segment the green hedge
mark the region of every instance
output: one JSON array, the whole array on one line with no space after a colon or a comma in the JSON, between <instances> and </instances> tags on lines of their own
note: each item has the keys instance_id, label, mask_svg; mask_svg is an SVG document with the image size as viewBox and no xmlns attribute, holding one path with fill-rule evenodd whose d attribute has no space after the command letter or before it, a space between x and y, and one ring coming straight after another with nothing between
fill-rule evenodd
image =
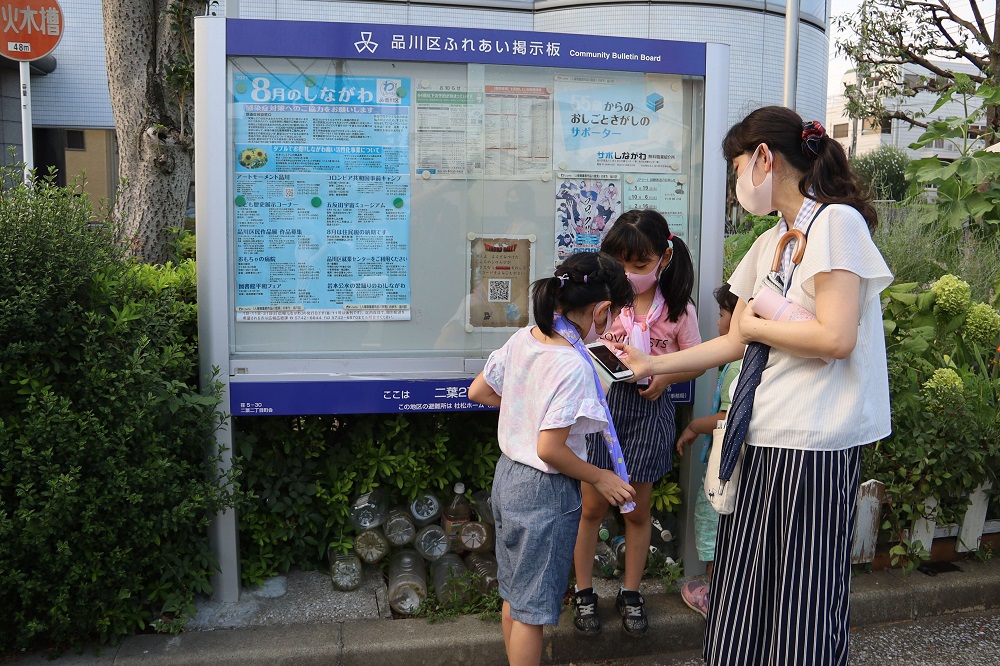
<instances>
[{"instance_id":1,"label":"green hedge","mask_svg":"<svg viewBox=\"0 0 1000 666\"><path fill-rule=\"evenodd\" d=\"M217 390L203 394L197 387L196 320L194 263L164 267L138 266L129 261L111 233L92 222L93 213L85 199L42 179L29 188L19 183L20 171L0 170L0 335L0 651L44 643L71 646L96 638L109 642L147 627L177 629L193 606L194 594L210 592L209 579L215 568L206 533L210 516L232 501L221 493L212 456Z\"/></svg>"}]
</instances>

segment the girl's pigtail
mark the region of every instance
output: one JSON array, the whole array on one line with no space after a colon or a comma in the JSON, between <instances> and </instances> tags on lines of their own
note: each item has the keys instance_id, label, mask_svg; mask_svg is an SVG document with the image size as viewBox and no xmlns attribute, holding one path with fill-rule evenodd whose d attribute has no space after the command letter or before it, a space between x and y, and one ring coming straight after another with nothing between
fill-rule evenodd
<instances>
[{"instance_id":1,"label":"girl's pigtail","mask_svg":"<svg viewBox=\"0 0 1000 666\"><path fill-rule=\"evenodd\" d=\"M672 235L671 241L673 248L670 261L666 268L661 272L659 280L659 288L666 302L668 319L672 322L677 322L691 300L691 295L694 287L695 275L693 260L688 247L679 237Z\"/></svg>"},{"instance_id":2,"label":"girl's pigtail","mask_svg":"<svg viewBox=\"0 0 1000 666\"><path fill-rule=\"evenodd\" d=\"M554 314L559 301L559 292L562 281L557 277L537 279L531 286L531 295L534 320L540 331L547 336L553 335Z\"/></svg>"}]
</instances>

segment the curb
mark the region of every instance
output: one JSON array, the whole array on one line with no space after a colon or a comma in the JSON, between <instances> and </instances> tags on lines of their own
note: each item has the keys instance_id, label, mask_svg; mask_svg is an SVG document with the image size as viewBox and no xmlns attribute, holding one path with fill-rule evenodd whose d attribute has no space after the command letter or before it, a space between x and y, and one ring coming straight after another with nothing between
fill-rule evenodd
<instances>
[{"instance_id":1,"label":"curb","mask_svg":"<svg viewBox=\"0 0 1000 666\"><path fill-rule=\"evenodd\" d=\"M468 616L451 621L429 622L423 619L383 620L305 624L226 630L184 632L178 636L144 635L128 637L119 647L106 648L99 654L67 655L53 661L42 655L33 655L17 663L64 666L103 664L157 666L254 666L277 665L395 666L401 663L418 666L462 665L489 666L506 664L500 624ZM917 572L904 576L898 569L855 575L852 584L852 626L856 627L1000 607L1000 559L983 562L969 560L958 563L962 570L930 576ZM703 644L704 620L685 606L677 593L645 595L650 619L650 633L641 640L626 636L619 627L613 598L601 598L599 605L605 631L595 637L579 637L573 628L571 613L563 613L559 626L544 629L543 664L566 664L576 661L590 662L696 650Z\"/></svg>"}]
</instances>

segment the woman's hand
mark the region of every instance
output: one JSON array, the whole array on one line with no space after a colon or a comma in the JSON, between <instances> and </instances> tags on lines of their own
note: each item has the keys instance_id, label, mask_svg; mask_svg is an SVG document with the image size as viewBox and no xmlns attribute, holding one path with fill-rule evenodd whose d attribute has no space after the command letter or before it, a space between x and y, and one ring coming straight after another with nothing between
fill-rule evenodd
<instances>
[{"instance_id":1,"label":"woman's hand","mask_svg":"<svg viewBox=\"0 0 1000 666\"><path fill-rule=\"evenodd\" d=\"M617 342L612 345L617 352L621 352L619 355L622 359L634 373L634 377L629 381L634 382L638 380L652 375L652 357L635 347Z\"/></svg>"},{"instance_id":2,"label":"woman's hand","mask_svg":"<svg viewBox=\"0 0 1000 666\"><path fill-rule=\"evenodd\" d=\"M666 375L653 375L648 386L639 390L639 394L648 400L653 401L657 400L667 388L671 387L671 383Z\"/></svg>"},{"instance_id":3,"label":"woman's hand","mask_svg":"<svg viewBox=\"0 0 1000 666\"><path fill-rule=\"evenodd\" d=\"M759 329L760 324L763 320L754 313L751 307L747 306L743 310L741 314L738 326L741 340L743 344L749 344L758 340L755 336Z\"/></svg>"},{"instance_id":4,"label":"woman's hand","mask_svg":"<svg viewBox=\"0 0 1000 666\"><path fill-rule=\"evenodd\" d=\"M634 501L635 492L632 486L626 483L613 472L606 470L601 470L601 474L593 485L610 504L620 506L628 502Z\"/></svg>"}]
</instances>

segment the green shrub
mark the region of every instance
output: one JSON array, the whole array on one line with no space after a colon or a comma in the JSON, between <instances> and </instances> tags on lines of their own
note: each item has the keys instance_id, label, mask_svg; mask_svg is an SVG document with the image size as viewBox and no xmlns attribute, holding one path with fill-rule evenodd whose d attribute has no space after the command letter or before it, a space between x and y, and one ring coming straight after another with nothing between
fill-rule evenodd
<instances>
[{"instance_id":1,"label":"green shrub","mask_svg":"<svg viewBox=\"0 0 1000 666\"><path fill-rule=\"evenodd\" d=\"M732 234L725 239L723 261L723 280L727 281L735 269L758 237L773 227L780 219L776 216L767 215L761 216L746 214L745 221L750 227L745 231Z\"/></svg>"},{"instance_id":2,"label":"green shrub","mask_svg":"<svg viewBox=\"0 0 1000 666\"><path fill-rule=\"evenodd\" d=\"M905 205L879 206L880 223L873 237L895 277L896 283L928 284L949 273L960 276L970 284L972 299L998 304L998 288L1000 284L1000 238L979 238L974 235L954 232L942 232L936 223L936 212L932 206L911 203Z\"/></svg>"},{"instance_id":3,"label":"green shrub","mask_svg":"<svg viewBox=\"0 0 1000 666\"><path fill-rule=\"evenodd\" d=\"M891 145L882 145L877 149L859 156L851 160L850 166L852 170L871 190L875 198L882 200L901 201L906 198L908 186L906 178L906 170L910 160L906 151Z\"/></svg>"},{"instance_id":4,"label":"green shrub","mask_svg":"<svg viewBox=\"0 0 1000 666\"><path fill-rule=\"evenodd\" d=\"M490 487L499 451L496 438L497 411L479 411L472 413L430 413L295 417L247 417L234 419L234 441L243 484L252 497L240 512L241 566L244 583L255 583L293 567L314 568L323 560L328 546L340 551L350 547L349 501L379 485L401 504L428 490L446 502L454 482L462 480L471 491Z\"/></svg>"},{"instance_id":5,"label":"green shrub","mask_svg":"<svg viewBox=\"0 0 1000 666\"><path fill-rule=\"evenodd\" d=\"M29 188L21 184L19 170L0 171L5 187L0 193L0 377L0 650L27 647L41 641L67 646L94 640L112 641L147 627L175 629L193 609L193 595L210 591L209 579L216 568L206 534L211 515L231 502L221 491L212 455L218 393L214 385L204 394L196 388L194 264L158 268L131 264L109 233L91 225L92 213L86 199L42 179Z\"/></svg>"},{"instance_id":6,"label":"green shrub","mask_svg":"<svg viewBox=\"0 0 1000 666\"><path fill-rule=\"evenodd\" d=\"M914 283L893 285L884 294L886 307L884 313L892 413L892 435L863 451L863 478L875 478L885 483L889 500L884 528L890 530L896 542L917 518L930 518L924 500L932 497L937 500L936 517L940 523L959 522L968 504L968 496L983 480L991 480L996 487L1000 473L1000 359L996 347L1000 333L1000 315L985 303L969 304L968 284L948 274L927 290ZM918 544L910 543L894 547L893 555L912 567L921 554Z\"/></svg>"}]
</instances>

